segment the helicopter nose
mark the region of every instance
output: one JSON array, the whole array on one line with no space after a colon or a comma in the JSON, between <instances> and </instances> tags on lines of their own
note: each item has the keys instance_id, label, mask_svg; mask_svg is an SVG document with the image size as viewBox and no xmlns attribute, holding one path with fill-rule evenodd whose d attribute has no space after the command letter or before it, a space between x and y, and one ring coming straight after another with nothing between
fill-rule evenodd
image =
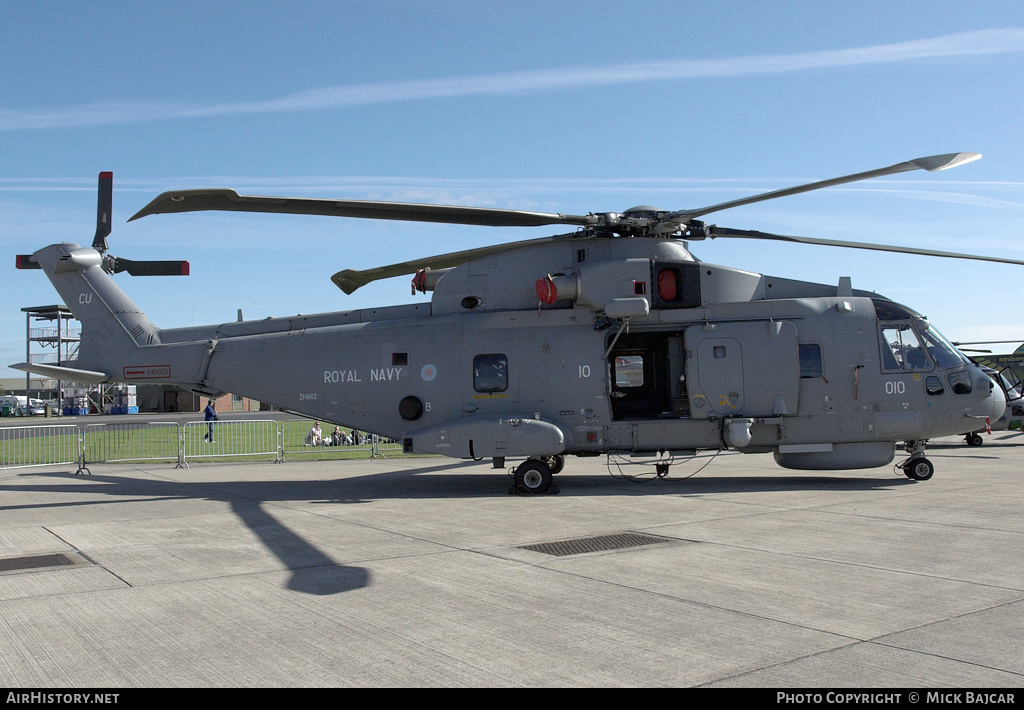
<instances>
[{"instance_id":1,"label":"helicopter nose","mask_svg":"<svg viewBox=\"0 0 1024 710\"><path fill-rule=\"evenodd\" d=\"M968 416L989 418L989 422L994 422L1004 415L1006 407L1006 397L1002 389L992 379L985 375L980 375L976 387L977 392L989 392L987 396L975 406L971 407L965 412Z\"/></svg>"}]
</instances>

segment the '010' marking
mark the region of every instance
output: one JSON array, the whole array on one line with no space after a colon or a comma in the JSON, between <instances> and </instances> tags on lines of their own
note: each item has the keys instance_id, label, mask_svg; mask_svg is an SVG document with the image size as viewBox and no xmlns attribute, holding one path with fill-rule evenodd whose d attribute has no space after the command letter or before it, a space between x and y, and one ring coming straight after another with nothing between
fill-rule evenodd
<instances>
[{"instance_id":1,"label":"'010' marking","mask_svg":"<svg viewBox=\"0 0 1024 710\"><path fill-rule=\"evenodd\" d=\"M885 381L885 388L886 394L892 395L899 394L904 394L906 390L906 386L904 382L900 381Z\"/></svg>"}]
</instances>

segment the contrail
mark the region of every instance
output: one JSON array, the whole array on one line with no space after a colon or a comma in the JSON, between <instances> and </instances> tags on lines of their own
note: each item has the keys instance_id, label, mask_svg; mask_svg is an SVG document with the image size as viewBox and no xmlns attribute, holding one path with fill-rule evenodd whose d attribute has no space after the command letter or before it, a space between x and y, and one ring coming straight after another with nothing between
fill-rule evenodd
<instances>
[{"instance_id":1,"label":"contrail","mask_svg":"<svg viewBox=\"0 0 1024 710\"><path fill-rule=\"evenodd\" d=\"M1010 28L968 32L868 47L790 54L765 54L722 59L677 60L583 67L574 67L409 81L395 81L345 85L308 90L266 100L208 104L132 101L109 101L52 109L0 109L0 131L93 126L220 116L322 111L349 107L433 99L534 93L602 86L662 81L786 74L805 70L887 64L947 57L996 54L1024 51L1024 29Z\"/></svg>"}]
</instances>

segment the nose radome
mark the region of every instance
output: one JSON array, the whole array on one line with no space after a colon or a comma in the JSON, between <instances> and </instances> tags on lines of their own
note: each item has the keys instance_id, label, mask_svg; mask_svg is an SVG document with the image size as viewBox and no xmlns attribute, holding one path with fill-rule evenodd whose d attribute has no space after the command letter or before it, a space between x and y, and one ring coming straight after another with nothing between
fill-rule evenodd
<instances>
[{"instance_id":1,"label":"nose radome","mask_svg":"<svg viewBox=\"0 0 1024 710\"><path fill-rule=\"evenodd\" d=\"M985 388L990 389L990 395L977 408L981 416L988 417L990 422L994 422L1003 416L1006 408L1006 401L1005 394L1002 389L990 378L986 376L980 379L977 386L979 391L985 391Z\"/></svg>"}]
</instances>

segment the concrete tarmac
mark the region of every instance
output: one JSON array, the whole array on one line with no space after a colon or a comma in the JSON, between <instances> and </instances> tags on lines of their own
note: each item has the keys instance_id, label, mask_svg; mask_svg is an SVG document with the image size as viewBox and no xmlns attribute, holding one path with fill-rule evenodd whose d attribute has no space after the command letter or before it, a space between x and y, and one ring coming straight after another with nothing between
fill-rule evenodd
<instances>
[{"instance_id":1,"label":"concrete tarmac","mask_svg":"<svg viewBox=\"0 0 1024 710\"><path fill-rule=\"evenodd\" d=\"M927 452L937 471L930 481L914 482L890 469L801 473L777 468L770 455L719 454L676 463L664 479L652 478L653 467L599 458L568 460L555 495L512 496L506 471L437 457L267 464L95 464L87 477L66 466L0 470L0 576L0 688L296 687L576 687L987 688L1024 688L1024 435L1002 432L975 449L952 439L934 442Z\"/></svg>"}]
</instances>

